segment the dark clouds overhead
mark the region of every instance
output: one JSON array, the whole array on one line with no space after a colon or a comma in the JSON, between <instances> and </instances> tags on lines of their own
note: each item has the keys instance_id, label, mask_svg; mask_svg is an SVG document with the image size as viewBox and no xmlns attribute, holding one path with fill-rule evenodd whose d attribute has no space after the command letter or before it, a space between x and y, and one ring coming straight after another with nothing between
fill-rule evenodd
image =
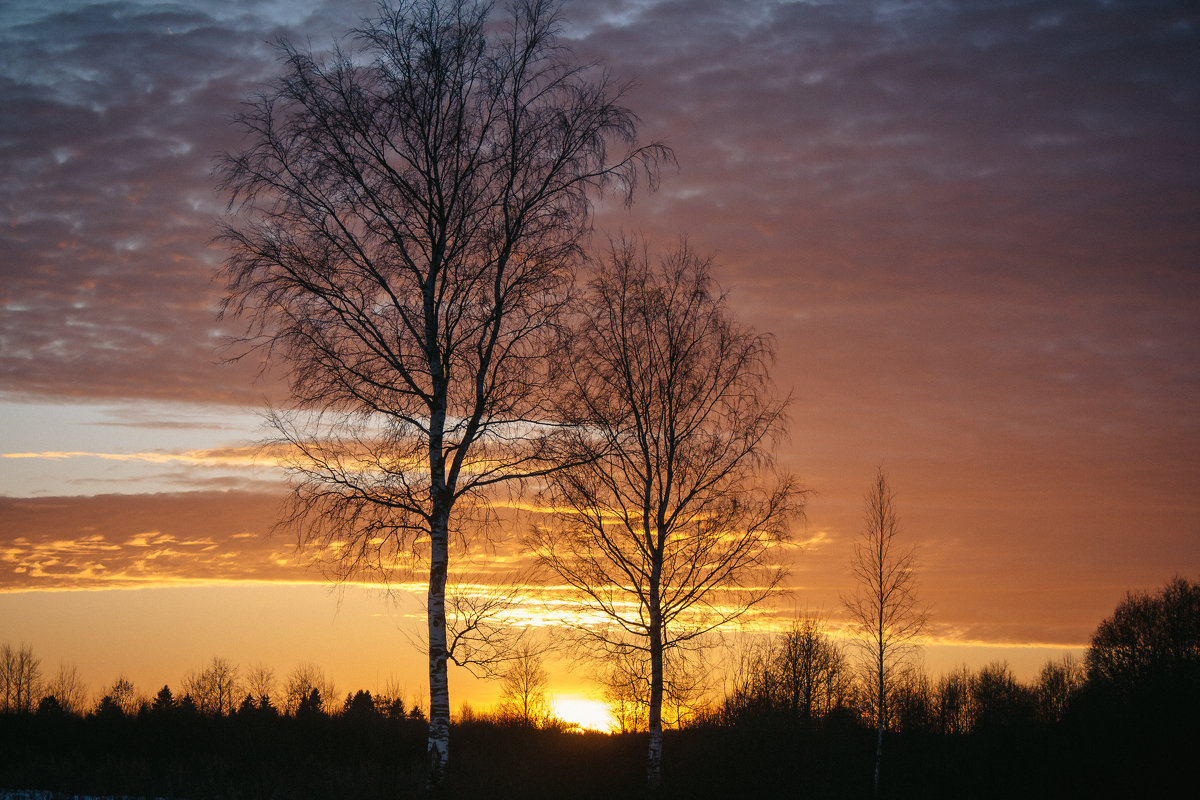
<instances>
[{"instance_id":1,"label":"dark clouds overhead","mask_svg":"<svg viewBox=\"0 0 1200 800\"><path fill-rule=\"evenodd\" d=\"M629 218L620 213L600 218L614 227L646 227L670 238L684 230L718 252L742 303L766 306L776 319L837 309L869 315L863 328L879 329L898 303L920 344L959 331L1008 357L1047 361L1046 369L1095 379L1095 360L1159 371L1150 380L1195 382L1198 226L1192 224L1200 204L1200 16L1185 3L1005 2L1001 3L613 2L566 5L576 50L639 82L628 100L645 121L645 135L668 139L679 152L681 168ZM3 365L6 389L80 396L244 396L248 372L215 370L215 310L219 288L209 280L222 253L209 244L222 203L210 174L212 155L237 143L227 117L276 67L267 41L281 34L323 46L369 10L369 5L173 3L13 4L4 14L0 158L5 174Z\"/></svg>"},{"instance_id":2,"label":"dark clouds overhead","mask_svg":"<svg viewBox=\"0 0 1200 800\"><path fill-rule=\"evenodd\" d=\"M4 281L0 288L3 389L10 392L76 397L145 397L219 400L248 396L248 372L217 369L214 348L229 329L214 320L219 288L210 280L222 254L210 244L222 205L209 170L218 150L237 146L228 123L242 97L267 78L276 67L267 41L284 32L297 37L307 33L305 13L286 14L286 21L269 16L289 7L258 4L49 3L8 4L0 13L0 168L5 176L0 202L7 224L2 240ZM318 21L322 39L329 20Z\"/></svg>"}]
</instances>

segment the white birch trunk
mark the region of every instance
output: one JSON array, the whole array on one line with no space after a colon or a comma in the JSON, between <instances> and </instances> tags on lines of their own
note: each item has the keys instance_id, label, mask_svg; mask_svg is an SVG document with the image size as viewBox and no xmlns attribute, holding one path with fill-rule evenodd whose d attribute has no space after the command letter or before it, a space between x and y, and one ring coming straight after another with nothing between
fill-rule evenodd
<instances>
[{"instance_id":1,"label":"white birch trunk","mask_svg":"<svg viewBox=\"0 0 1200 800\"><path fill-rule=\"evenodd\" d=\"M429 774L428 783L430 788L441 786L447 776L449 764L449 736L450 706L447 668L448 652L445 603L448 557L448 537L444 516L433 527L441 529L432 531L430 573L428 595L428 634L430 705L427 749Z\"/></svg>"}]
</instances>

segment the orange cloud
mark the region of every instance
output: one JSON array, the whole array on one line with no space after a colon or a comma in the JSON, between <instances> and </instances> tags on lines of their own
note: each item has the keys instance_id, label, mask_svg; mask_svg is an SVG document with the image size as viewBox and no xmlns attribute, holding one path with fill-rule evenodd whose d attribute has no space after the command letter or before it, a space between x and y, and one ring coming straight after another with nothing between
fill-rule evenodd
<instances>
[{"instance_id":1,"label":"orange cloud","mask_svg":"<svg viewBox=\"0 0 1200 800\"><path fill-rule=\"evenodd\" d=\"M58 451L7 453L0 453L0 458L62 460L82 458L94 458L103 460L125 462L142 462L154 464L179 463L202 466L243 467L272 467L281 464L279 457L253 447L240 448L222 448L173 452L163 451L147 451L131 453L110 453L83 451Z\"/></svg>"},{"instance_id":2,"label":"orange cloud","mask_svg":"<svg viewBox=\"0 0 1200 800\"><path fill-rule=\"evenodd\" d=\"M62 498L0 498L0 591L131 587L141 585L220 580L309 580L290 543L270 534L278 503L277 496L247 493L197 492L191 493L146 495L108 495Z\"/></svg>"}]
</instances>

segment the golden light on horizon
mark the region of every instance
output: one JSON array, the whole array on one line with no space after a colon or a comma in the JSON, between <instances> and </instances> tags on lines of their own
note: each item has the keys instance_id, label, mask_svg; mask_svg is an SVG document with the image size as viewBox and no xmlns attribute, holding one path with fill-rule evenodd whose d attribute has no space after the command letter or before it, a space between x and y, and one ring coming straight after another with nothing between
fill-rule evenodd
<instances>
[{"instance_id":1,"label":"golden light on horizon","mask_svg":"<svg viewBox=\"0 0 1200 800\"><path fill-rule=\"evenodd\" d=\"M613 729L615 722L605 704L599 701L575 694L554 695L552 702L553 714L564 721L578 725L580 729L603 732L609 732Z\"/></svg>"}]
</instances>

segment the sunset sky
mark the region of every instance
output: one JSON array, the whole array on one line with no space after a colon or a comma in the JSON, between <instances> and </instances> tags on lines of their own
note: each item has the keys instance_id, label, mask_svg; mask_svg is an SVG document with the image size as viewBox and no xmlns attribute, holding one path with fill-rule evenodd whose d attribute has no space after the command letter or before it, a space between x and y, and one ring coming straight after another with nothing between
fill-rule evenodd
<instances>
[{"instance_id":1,"label":"sunset sky","mask_svg":"<svg viewBox=\"0 0 1200 800\"><path fill-rule=\"evenodd\" d=\"M685 234L696 249L716 255L716 274L738 316L777 337L776 387L792 396L790 435L779 456L813 491L805 524L794 531L788 592L754 621L755 631L799 613L820 614L837 628L865 491L880 464L895 487L904 536L919 548L921 594L932 608L926 662L931 672L1004 657L1026 678L1047 658L1081 646L1128 589L1159 587L1175 574L1200 579L1200 13L1194 3L1017 0L852 2L572 0L563 34L578 55L637 83L627 98L647 139L666 139L680 163L632 207L600 207L596 237L639 231L666 245ZM0 14L0 642L31 644L47 672L74 661L95 690L124 672L148 695L214 656L272 665L281 677L305 660L324 666L341 690L402 684L414 699L425 691L426 675L413 639L423 613L418 591L332 590L283 534L267 537L280 497L280 475L252 450L264 401L281 393L251 365L221 365L219 347L237 324L217 321L219 247L210 243L224 206L210 173L213 155L240 145L229 116L278 67L268 41L282 35L320 49L375 8L372 2L198 0L186 3L5 0ZM521 556L502 543L478 555L479 575L500 575ZM495 687L460 679L450 700L490 704ZM551 691L587 694L586 673L558 666Z\"/></svg>"}]
</instances>

